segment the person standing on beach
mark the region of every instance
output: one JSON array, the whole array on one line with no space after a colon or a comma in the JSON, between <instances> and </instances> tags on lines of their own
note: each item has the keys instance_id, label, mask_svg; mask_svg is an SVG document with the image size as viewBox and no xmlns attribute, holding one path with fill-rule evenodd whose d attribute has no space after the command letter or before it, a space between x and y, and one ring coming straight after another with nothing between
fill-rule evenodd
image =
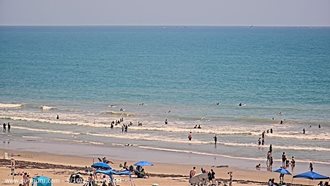
<instances>
[{"instance_id":1,"label":"person standing on beach","mask_svg":"<svg viewBox=\"0 0 330 186\"><path fill-rule=\"evenodd\" d=\"M3 132L6 132L6 123L3 123Z\"/></svg>"},{"instance_id":2,"label":"person standing on beach","mask_svg":"<svg viewBox=\"0 0 330 186\"><path fill-rule=\"evenodd\" d=\"M232 172L228 172L229 176L229 186L232 186L233 176L232 177Z\"/></svg>"},{"instance_id":3,"label":"person standing on beach","mask_svg":"<svg viewBox=\"0 0 330 186\"><path fill-rule=\"evenodd\" d=\"M191 131L188 135L188 140L191 141L192 139L192 133Z\"/></svg>"},{"instance_id":4,"label":"person standing on beach","mask_svg":"<svg viewBox=\"0 0 330 186\"><path fill-rule=\"evenodd\" d=\"M267 156L267 161L266 162L268 168L270 166L270 162L271 156L272 156L270 151L268 151Z\"/></svg>"},{"instance_id":5,"label":"person standing on beach","mask_svg":"<svg viewBox=\"0 0 330 186\"><path fill-rule=\"evenodd\" d=\"M11 127L10 123L8 121L8 126L7 124L8 128L8 133L10 133Z\"/></svg>"},{"instance_id":6,"label":"person standing on beach","mask_svg":"<svg viewBox=\"0 0 330 186\"><path fill-rule=\"evenodd\" d=\"M310 171L313 171L313 165L311 161L309 167L310 165Z\"/></svg>"},{"instance_id":7,"label":"person standing on beach","mask_svg":"<svg viewBox=\"0 0 330 186\"><path fill-rule=\"evenodd\" d=\"M214 138L215 146L217 143L217 136L216 135L212 138Z\"/></svg>"},{"instance_id":8,"label":"person standing on beach","mask_svg":"<svg viewBox=\"0 0 330 186\"><path fill-rule=\"evenodd\" d=\"M196 167L192 167L194 168L190 171L190 177L191 179L194 175L195 177L196 171Z\"/></svg>"},{"instance_id":9,"label":"person standing on beach","mask_svg":"<svg viewBox=\"0 0 330 186\"><path fill-rule=\"evenodd\" d=\"M286 158L287 160L285 153L286 152L283 152L282 157L282 167L284 168L286 164Z\"/></svg>"},{"instance_id":10,"label":"person standing on beach","mask_svg":"<svg viewBox=\"0 0 330 186\"><path fill-rule=\"evenodd\" d=\"M293 155L292 157L291 164L292 172L295 166L295 160Z\"/></svg>"},{"instance_id":11,"label":"person standing on beach","mask_svg":"<svg viewBox=\"0 0 330 186\"><path fill-rule=\"evenodd\" d=\"M281 185L284 181L284 174L281 173L279 177L280 181L280 183Z\"/></svg>"}]
</instances>

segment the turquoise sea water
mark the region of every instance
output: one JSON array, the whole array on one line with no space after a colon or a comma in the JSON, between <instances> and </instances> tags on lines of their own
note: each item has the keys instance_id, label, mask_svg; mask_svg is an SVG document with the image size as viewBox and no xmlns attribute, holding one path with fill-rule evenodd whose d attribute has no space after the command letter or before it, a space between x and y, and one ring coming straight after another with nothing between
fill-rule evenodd
<instances>
[{"instance_id":1,"label":"turquoise sea water","mask_svg":"<svg viewBox=\"0 0 330 186\"><path fill-rule=\"evenodd\" d=\"M144 121L149 131L142 131L137 128L132 128L138 138L131 139L130 143L166 149L175 145L178 150L191 150L192 147L183 145L190 127L200 123L203 127L197 137L200 152L215 153L202 144L212 142L213 133L220 135L219 140L224 146L220 153L235 156L250 156L254 158L264 157L264 152L255 152L255 144L260 133L264 130L275 127L278 132L269 139L276 146L284 148L279 151L285 150L300 155L302 159L310 159L330 163L330 118L330 28L214 27L0 27L0 87L1 119L8 121L16 121L18 126L17 130L28 131L26 127L35 129L50 128L58 131L64 128L74 133L79 131L78 138L105 143L110 139L120 144L121 135L108 136L96 129L96 125L106 125L110 120L131 114L126 120L137 121ZM165 118L169 119L171 129L158 130ZM88 123L79 129L70 126L82 122ZM62 121L53 120L55 115L60 113ZM161 140L156 137L164 134L170 139ZM22 104L18 109L6 104ZM307 135L300 134L303 128L307 128ZM237 148L246 148L246 152L237 152ZM286 125L278 125L280 120L284 120ZM120 107L125 109L125 114L119 112ZM40 106L49 106L55 109L45 107L40 111ZM322 130L317 129L318 124L322 124ZM152 142L159 140L157 146ZM307 157L309 152L314 157ZM225 132L229 132L224 136L220 136ZM239 107L240 102L245 106Z\"/></svg>"}]
</instances>

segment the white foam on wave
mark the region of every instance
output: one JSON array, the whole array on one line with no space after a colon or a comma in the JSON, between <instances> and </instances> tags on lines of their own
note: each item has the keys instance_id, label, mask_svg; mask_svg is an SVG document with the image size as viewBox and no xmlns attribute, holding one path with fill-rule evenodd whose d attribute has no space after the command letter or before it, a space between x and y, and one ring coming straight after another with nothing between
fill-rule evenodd
<instances>
[{"instance_id":1,"label":"white foam on wave","mask_svg":"<svg viewBox=\"0 0 330 186\"><path fill-rule=\"evenodd\" d=\"M47 110L52 110L56 109L56 107L46 106L47 105L43 105L40 107L41 109L46 111Z\"/></svg>"},{"instance_id":2,"label":"white foam on wave","mask_svg":"<svg viewBox=\"0 0 330 186\"><path fill-rule=\"evenodd\" d=\"M174 143L184 143L189 144L187 143L194 144L207 144L211 142L207 142L198 140L188 141L188 139L174 138L164 136L158 137L160 136L152 136L148 134L135 133L131 133L125 134L127 133L119 134L107 134L85 133L88 135L100 137L116 138L121 139L138 140L157 141L167 142Z\"/></svg>"},{"instance_id":3,"label":"white foam on wave","mask_svg":"<svg viewBox=\"0 0 330 186\"><path fill-rule=\"evenodd\" d=\"M159 147L141 146L137 146L140 148L145 149L162 151L171 152L183 153L200 155L216 157L221 157L235 159L254 161L265 161L265 158L260 158L262 157L256 158L247 157L231 156L227 155L210 153L204 152L193 151L187 150L175 149L163 148ZM304 160L296 159L296 162L307 163L312 162L310 161L312 160ZM311 161L315 163L330 165L330 162L316 161ZM274 159L274 161L281 161L281 159Z\"/></svg>"},{"instance_id":4,"label":"white foam on wave","mask_svg":"<svg viewBox=\"0 0 330 186\"><path fill-rule=\"evenodd\" d=\"M109 125L103 124L92 123L86 122L73 121L57 120L48 119L40 118L23 117L17 116L0 116L0 119L6 119L17 120L26 121L39 122L55 124L72 125L84 126L93 127L97 127L102 128L109 127Z\"/></svg>"},{"instance_id":5,"label":"white foam on wave","mask_svg":"<svg viewBox=\"0 0 330 186\"><path fill-rule=\"evenodd\" d=\"M166 126L162 125L164 126L157 126L137 127L134 126L129 128L133 130L152 131L161 131L168 132L187 133L191 132L196 133L212 134L223 135L259 135L260 133L249 131L242 129L238 129L227 127L223 127L216 129L217 128L203 129L185 128L173 126Z\"/></svg>"},{"instance_id":6,"label":"white foam on wave","mask_svg":"<svg viewBox=\"0 0 330 186\"><path fill-rule=\"evenodd\" d=\"M330 148L320 147L315 147L317 146L312 147L304 146L287 146L273 145L271 146L275 149L289 150L304 151L325 151L330 152ZM228 146L245 147L253 147L255 148L260 147L267 148L267 146L260 146L256 144L252 143L241 143L223 142L219 142L217 143L223 145Z\"/></svg>"},{"instance_id":7,"label":"white foam on wave","mask_svg":"<svg viewBox=\"0 0 330 186\"><path fill-rule=\"evenodd\" d=\"M33 139L41 139L41 137L33 136L22 136L22 138Z\"/></svg>"},{"instance_id":8,"label":"white foam on wave","mask_svg":"<svg viewBox=\"0 0 330 186\"><path fill-rule=\"evenodd\" d=\"M212 144L215 142L211 141L205 141L194 139L192 141L188 141L188 139L176 138L174 138L163 136L161 138L157 136L152 136L148 134L132 133L128 134L130 135L124 134L105 134L87 133L87 135L102 137L117 138L121 139L140 140L157 141L173 143L189 144ZM323 151L330 152L330 148L321 147L313 146L315 147L301 146L287 146L273 145L274 150L275 149L289 150L304 151ZM242 143L224 142L218 141L217 143L221 145L227 146L238 147L253 147L251 148L265 147L266 149L266 146L258 146L257 144L251 143Z\"/></svg>"},{"instance_id":9,"label":"white foam on wave","mask_svg":"<svg viewBox=\"0 0 330 186\"><path fill-rule=\"evenodd\" d=\"M107 114L115 116L124 117L130 117L135 116L135 114L130 112L118 111L106 111L108 112L103 112L103 114Z\"/></svg>"},{"instance_id":10,"label":"white foam on wave","mask_svg":"<svg viewBox=\"0 0 330 186\"><path fill-rule=\"evenodd\" d=\"M202 129L198 129L188 128L187 122L175 122L174 124L166 125L159 124L159 121L149 121L143 126L130 126L130 131L142 131L176 133L183 133L181 135L186 136L190 132L201 134L231 135L244 136L260 136L263 130L264 132L265 126L255 126L251 127L247 126L226 125L210 126L202 125ZM19 111L6 111L0 110L0 119L6 119L28 121L49 123L53 124L74 125L88 127L104 128L108 128L111 126L109 124L111 120L109 117L103 117L92 115L88 115L73 113L66 113L60 115L60 120L55 120L55 115L50 112L37 113L25 112L21 110ZM330 141L330 136L328 133L320 131L317 133L312 133L302 134L297 131L296 133L297 129L291 129L291 126L285 125L273 125L272 127L275 132L271 134L266 134L266 138L282 138L286 139L309 140L321 140ZM115 126L117 129L121 125ZM130 120L125 120L126 123Z\"/></svg>"},{"instance_id":11,"label":"white foam on wave","mask_svg":"<svg viewBox=\"0 0 330 186\"><path fill-rule=\"evenodd\" d=\"M321 133L321 132L317 134L303 134L299 132L278 132L280 133L271 134L270 137L285 138L292 138L302 140L330 140L330 136L327 134Z\"/></svg>"},{"instance_id":12,"label":"white foam on wave","mask_svg":"<svg viewBox=\"0 0 330 186\"><path fill-rule=\"evenodd\" d=\"M31 128L18 126L14 126L11 128L23 130L34 131L38 132L53 133L65 134L72 135L78 135L81 133L77 133L69 131L63 131L53 130L43 129Z\"/></svg>"},{"instance_id":13,"label":"white foam on wave","mask_svg":"<svg viewBox=\"0 0 330 186\"><path fill-rule=\"evenodd\" d=\"M19 104L9 103L0 103L0 108L5 109L12 109L16 108L17 109L23 107L23 104Z\"/></svg>"}]
</instances>

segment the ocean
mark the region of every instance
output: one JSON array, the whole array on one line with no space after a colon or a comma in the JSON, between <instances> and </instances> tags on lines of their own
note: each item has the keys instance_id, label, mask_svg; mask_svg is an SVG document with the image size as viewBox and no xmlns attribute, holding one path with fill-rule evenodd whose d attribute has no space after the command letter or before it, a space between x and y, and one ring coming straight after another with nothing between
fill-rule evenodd
<instances>
[{"instance_id":1,"label":"ocean","mask_svg":"<svg viewBox=\"0 0 330 186\"><path fill-rule=\"evenodd\" d=\"M330 167L330 28L286 27L123 27L116 26L90 27L9 27L1 26L0 34L0 122L12 122L12 134L2 133L0 135L4 142L0 148L14 148L16 142L25 143L33 141L48 143L83 144L98 146L131 146L142 149L167 152L192 153L208 156L223 156L237 158L248 158L258 161L264 161L269 145L273 145L274 159L279 160L282 152L302 163L314 162ZM133 123L126 134L121 132L121 124L110 130L110 122L124 117L124 124ZM256 143L262 132L272 129L274 133L266 133L265 144L262 148ZM187 134L193 132L193 140L188 143ZM218 136L218 144L214 147L213 136ZM202 129L194 129L194 125L200 125ZM137 122L142 122L144 126L137 126ZM168 125L164 124L164 119L168 119ZM307 134L301 133L304 128Z\"/></svg>"}]
</instances>

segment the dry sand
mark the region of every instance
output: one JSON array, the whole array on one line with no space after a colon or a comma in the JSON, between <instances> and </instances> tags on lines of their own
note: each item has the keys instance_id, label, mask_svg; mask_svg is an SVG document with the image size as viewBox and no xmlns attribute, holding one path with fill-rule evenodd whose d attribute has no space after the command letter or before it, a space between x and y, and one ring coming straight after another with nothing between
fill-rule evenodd
<instances>
[{"instance_id":1,"label":"dry sand","mask_svg":"<svg viewBox=\"0 0 330 186\"><path fill-rule=\"evenodd\" d=\"M216 173L216 178L223 180L229 179L227 172L232 171L233 175L234 185L266 185L266 183L269 178L274 178L277 182L279 174L271 172L254 170L239 170L241 169L231 167L219 168L207 166L193 165L163 164L158 163L150 167L145 167L146 172L150 174L150 178L144 179L132 178L133 182L137 186L150 186L155 183L166 186L188 186L188 174L192 167L196 166L198 172L202 167L208 170L213 169ZM54 185L58 186L75 185L67 183L71 173L78 171L84 172L84 168L90 166L93 162L93 158L74 156L67 156L43 153L0 150L0 158L2 158L5 151L13 156L16 161L17 168L15 172L28 172L33 177L37 175L42 175L50 177L55 181ZM14 177L10 176L9 160L0 159L0 185L18 185L21 178L21 176L15 176L16 183L14 184L10 183ZM121 180L119 184L122 186L129 186L131 182L127 176L117 176L115 177ZM298 179L294 179L294 184L317 185L318 182L308 181ZM119 164L124 162L124 160L110 160L115 163L111 166L115 169L119 169ZM285 176L285 180L291 183L292 179L292 176ZM128 162L129 165L135 162Z\"/></svg>"}]
</instances>

